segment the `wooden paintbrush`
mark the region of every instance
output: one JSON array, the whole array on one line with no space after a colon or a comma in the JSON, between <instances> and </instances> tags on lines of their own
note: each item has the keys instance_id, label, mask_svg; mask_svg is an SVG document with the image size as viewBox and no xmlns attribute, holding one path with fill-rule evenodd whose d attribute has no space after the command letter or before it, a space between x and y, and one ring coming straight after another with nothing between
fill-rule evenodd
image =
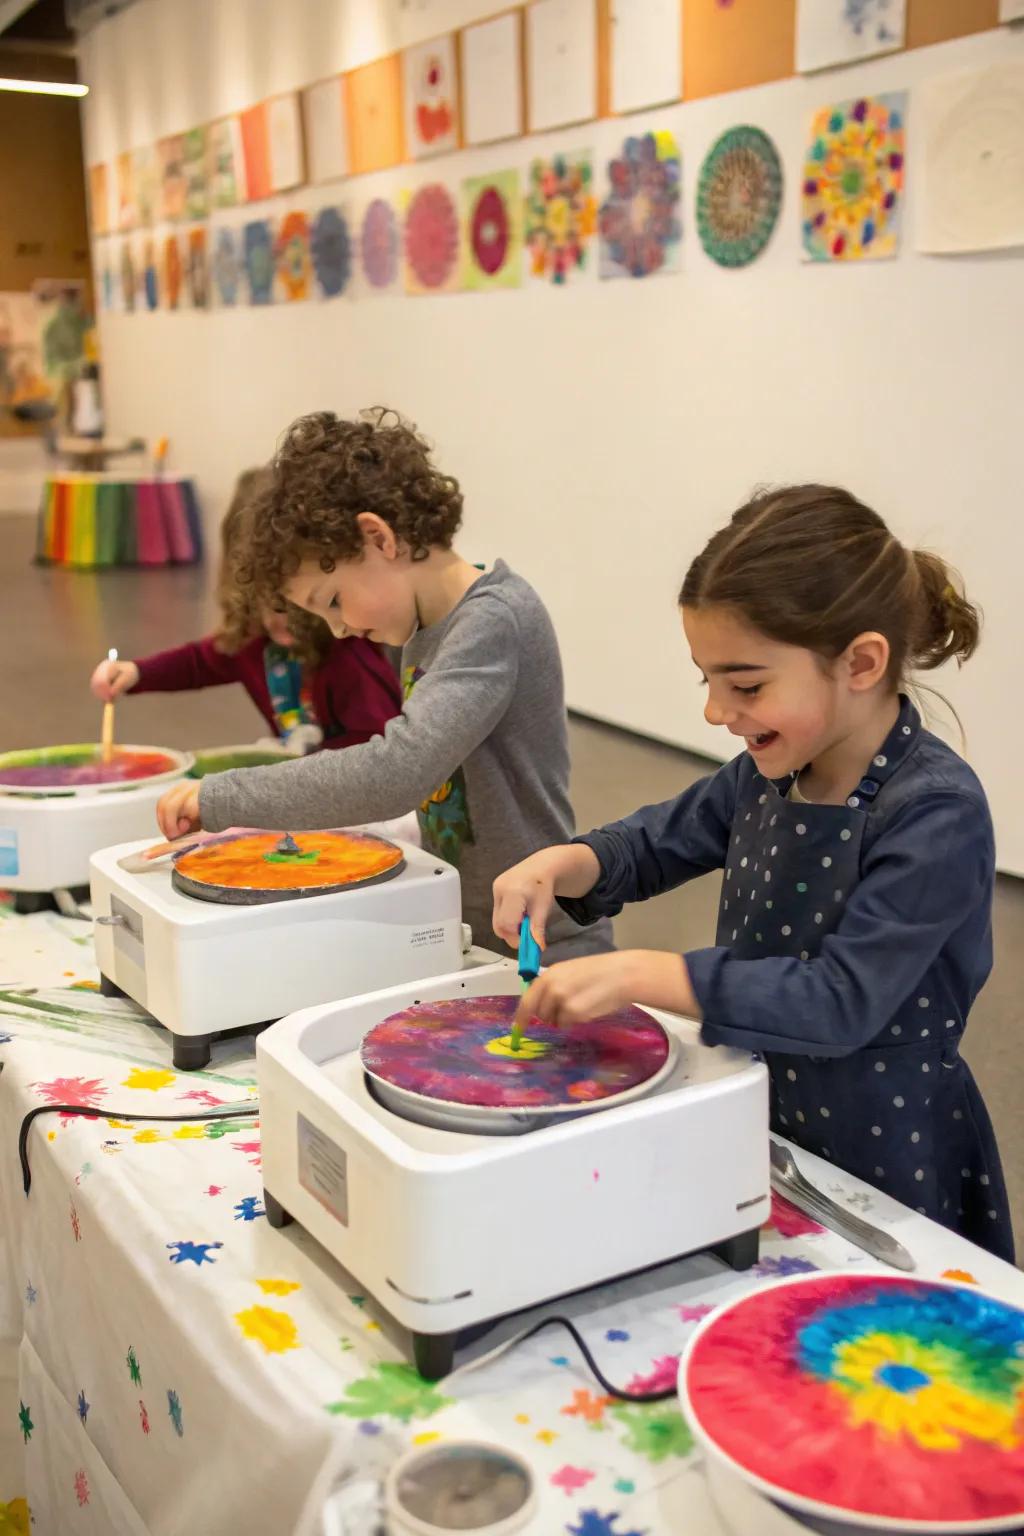
<instances>
[{"instance_id":1,"label":"wooden paintbrush","mask_svg":"<svg viewBox=\"0 0 1024 1536\"><path fill-rule=\"evenodd\" d=\"M101 731L101 758L103 763L108 764L113 761L114 745L115 706L113 700L106 702L103 708ZM115 662L118 658L118 653L115 647L108 650L108 661Z\"/></svg>"},{"instance_id":2,"label":"wooden paintbrush","mask_svg":"<svg viewBox=\"0 0 1024 1536\"><path fill-rule=\"evenodd\" d=\"M521 922L518 956L518 970L522 991L524 995L538 976L541 963L541 954L539 946L533 936L528 914ZM509 1042L512 1051L519 1051L522 1041L522 1027L518 1024L514 1024L510 1033Z\"/></svg>"}]
</instances>

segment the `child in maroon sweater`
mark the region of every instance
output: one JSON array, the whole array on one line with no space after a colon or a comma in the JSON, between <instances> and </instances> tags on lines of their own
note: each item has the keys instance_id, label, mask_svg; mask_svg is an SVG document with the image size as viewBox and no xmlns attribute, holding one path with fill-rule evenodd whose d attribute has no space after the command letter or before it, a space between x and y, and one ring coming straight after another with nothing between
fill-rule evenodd
<instances>
[{"instance_id":1,"label":"child in maroon sweater","mask_svg":"<svg viewBox=\"0 0 1024 1536\"><path fill-rule=\"evenodd\" d=\"M183 691L237 682L243 685L275 736L303 751L317 745L341 749L381 734L387 721L402 711L401 690L396 671L378 645L358 637L335 639L325 623L298 610L282 613L268 609L256 614L249 611L234 579L233 562L241 546L247 510L262 484L263 471L253 470L241 476L221 531L222 547L217 592L223 619L218 633L135 661L102 660L92 674L91 689L104 703L128 692Z\"/></svg>"}]
</instances>

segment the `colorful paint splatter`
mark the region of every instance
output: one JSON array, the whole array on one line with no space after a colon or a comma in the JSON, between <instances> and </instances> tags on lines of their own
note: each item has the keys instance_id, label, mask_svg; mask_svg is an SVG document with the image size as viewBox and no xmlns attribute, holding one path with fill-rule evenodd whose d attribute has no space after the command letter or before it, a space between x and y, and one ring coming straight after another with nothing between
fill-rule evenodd
<instances>
[{"instance_id":1,"label":"colorful paint splatter","mask_svg":"<svg viewBox=\"0 0 1024 1536\"><path fill-rule=\"evenodd\" d=\"M305 212L294 210L284 216L278 229L275 250L278 274L283 294L288 301L300 301L308 298L311 278L310 237L309 222Z\"/></svg>"},{"instance_id":2,"label":"colorful paint splatter","mask_svg":"<svg viewBox=\"0 0 1024 1536\"><path fill-rule=\"evenodd\" d=\"M99 1101L109 1092L100 1079L89 1079L79 1077L60 1077L44 1082L38 1082L31 1085L45 1101L53 1105L66 1104L90 1108L98 1106Z\"/></svg>"},{"instance_id":3,"label":"colorful paint splatter","mask_svg":"<svg viewBox=\"0 0 1024 1536\"><path fill-rule=\"evenodd\" d=\"M91 1406L88 1401L84 1389L79 1392L77 1403L77 1412L81 1422L86 1424Z\"/></svg>"},{"instance_id":4,"label":"colorful paint splatter","mask_svg":"<svg viewBox=\"0 0 1024 1536\"><path fill-rule=\"evenodd\" d=\"M406 1009L371 1029L361 1044L361 1060L367 1071L385 1082L432 1099L468 1105L507 1108L545 1108L577 1106L632 1089L652 1078L666 1063L670 1049L665 1031L650 1015L630 1006L602 1019L555 1027L531 1021L518 1053L507 1044L518 1001L516 997L451 998Z\"/></svg>"},{"instance_id":5,"label":"colorful paint splatter","mask_svg":"<svg viewBox=\"0 0 1024 1536\"><path fill-rule=\"evenodd\" d=\"M266 305L272 303L275 268L274 247L269 220L256 220L245 225L243 234L245 268L249 285L250 301L251 305Z\"/></svg>"},{"instance_id":6,"label":"colorful paint splatter","mask_svg":"<svg viewBox=\"0 0 1024 1536\"><path fill-rule=\"evenodd\" d=\"M170 1251L169 1262L176 1265L191 1261L199 1268L205 1263L214 1264L213 1251L223 1247L223 1242L193 1242L184 1240L166 1244Z\"/></svg>"},{"instance_id":7,"label":"colorful paint splatter","mask_svg":"<svg viewBox=\"0 0 1024 1536\"><path fill-rule=\"evenodd\" d=\"M406 1424L418 1419L429 1417L451 1402L407 1364L383 1361L376 1365L372 1374L348 1385L341 1401L327 1405L329 1413L362 1420L384 1415Z\"/></svg>"},{"instance_id":8,"label":"colorful paint splatter","mask_svg":"<svg viewBox=\"0 0 1024 1536\"><path fill-rule=\"evenodd\" d=\"M136 1386L141 1385L142 1381L141 1369L133 1346L130 1346L127 1354L126 1361L128 1367L131 1383Z\"/></svg>"},{"instance_id":9,"label":"colorful paint splatter","mask_svg":"<svg viewBox=\"0 0 1024 1536\"><path fill-rule=\"evenodd\" d=\"M904 185L906 93L894 93L848 101L820 110L813 120L810 146L805 160L802 191L804 259L819 261L845 261L893 257L897 252Z\"/></svg>"},{"instance_id":10,"label":"colorful paint splatter","mask_svg":"<svg viewBox=\"0 0 1024 1536\"><path fill-rule=\"evenodd\" d=\"M686 1383L692 1412L703 1431L736 1462L786 1495L810 1501L835 1513L878 1520L976 1522L1019 1516L1024 1500L1024 1313L974 1291L931 1283L864 1276L824 1275L753 1293L728 1308L699 1335L687 1360Z\"/></svg>"},{"instance_id":11,"label":"colorful paint splatter","mask_svg":"<svg viewBox=\"0 0 1024 1536\"><path fill-rule=\"evenodd\" d=\"M78 1505L82 1508L90 1502L90 1488L88 1478L84 1469L80 1468L74 1473L73 1486Z\"/></svg>"},{"instance_id":12,"label":"colorful paint splatter","mask_svg":"<svg viewBox=\"0 0 1024 1536\"><path fill-rule=\"evenodd\" d=\"M399 268L400 238L395 212L389 203L377 197L366 208L360 231L360 255L363 274L371 290L383 291L393 286L397 280Z\"/></svg>"},{"instance_id":13,"label":"colorful paint splatter","mask_svg":"<svg viewBox=\"0 0 1024 1536\"><path fill-rule=\"evenodd\" d=\"M168 1412L174 1431L179 1438L183 1438L184 1433L182 1408L178 1393L169 1388L167 1392L168 1406Z\"/></svg>"},{"instance_id":14,"label":"colorful paint splatter","mask_svg":"<svg viewBox=\"0 0 1024 1536\"><path fill-rule=\"evenodd\" d=\"M257 1196L246 1196L234 1206L235 1221L251 1222L266 1215L265 1209L260 1203Z\"/></svg>"},{"instance_id":15,"label":"colorful paint splatter","mask_svg":"<svg viewBox=\"0 0 1024 1536\"><path fill-rule=\"evenodd\" d=\"M524 239L529 254L533 277L561 286L585 270L590 246L597 227L597 206L593 191L592 157L587 151L555 156L548 160L536 159L531 163L526 201Z\"/></svg>"},{"instance_id":16,"label":"colorful paint splatter","mask_svg":"<svg viewBox=\"0 0 1024 1536\"><path fill-rule=\"evenodd\" d=\"M261 1344L267 1354L283 1353L298 1347L298 1336L295 1322L285 1313L259 1304L235 1314L235 1319L245 1336Z\"/></svg>"},{"instance_id":17,"label":"colorful paint splatter","mask_svg":"<svg viewBox=\"0 0 1024 1536\"><path fill-rule=\"evenodd\" d=\"M748 265L765 249L775 228L781 207L783 184L782 163L774 142L759 128L741 125L722 134L707 154L699 173L696 209L698 233L706 253L720 266L736 268Z\"/></svg>"},{"instance_id":18,"label":"colorful paint splatter","mask_svg":"<svg viewBox=\"0 0 1024 1536\"><path fill-rule=\"evenodd\" d=\"M19 1409L18 1418L20 1430L23 1436L23 1440L27 1444L30 1439L35 1426L32 1420L29 1407L24 1404L24 1402L19 1402Z\"/></svg>"},{"instance_id":19,"label":"colorful paint splatter","mask_svg":"<svg viewBox=\"0 0 1024 1536\"><path fill-rule=\"evenodd\" d=\"M347 222L343 213L337 208L330 207L320 210L313 223L311 238L311 256L320 294L325 298L337 297L344 292L349 282L352 269L352 244Z\"/></svg>"},{"instance_id":20,"label":"colorful paint splatter","mask_svg":"<svg viewBox=\"0 0 1024 1536\"><path fill-rule=\"evenodd\" d=\"M232 307L237 303L243 272L243 257L239 233L236 229L226 226L220 228L217 233L212 262L213 276L219 302L226 307Z\"/></svg>"},{"instance_id":21,"label":"colorful paint splatter","mask_svg":"<svg viewBox=\"0 0 1024 1536\"><path fill-rule=\"evenodd\" d=\"M626 138L619 155L608 163L610 192L599 213L601 278L644 277L680 269L681 216L681 159L674 135L665 131Z\"/></svg>"},{"instance_id":22,"label":"colorful paint splatter","mask_svg":"<svg viewBox=\"0 0 1024 1536\"><path fill-rule=\"evenodd\" d=\"M405 219L404 242L408 291L415 293L448 291L454 285L458 275L460 251L460 234L458 213L454 202L446 187L439 183L432 183L418 189L411 197Z\"/></svg>"}]
</instances>

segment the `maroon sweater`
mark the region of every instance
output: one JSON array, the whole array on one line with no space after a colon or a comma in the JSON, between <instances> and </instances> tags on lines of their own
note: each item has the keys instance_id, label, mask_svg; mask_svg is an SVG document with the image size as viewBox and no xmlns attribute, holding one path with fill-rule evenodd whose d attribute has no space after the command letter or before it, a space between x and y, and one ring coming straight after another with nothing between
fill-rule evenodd
<instances>
[{"instance_id":1,"label":"maroon sweater","mask_svg":"<svg viewBox=\"0 0 1024 1536\"><path fill-rule=\"evenodd\" d=\"M355 637L333 641L325 660L311 672L310 690L318 722L324 733L324 747L341 748L366 741L382 733L387 721L402 711L401 685L393 667L379 647L368 640ZM191 690L237 682L243 685L276 738L278 731L266 678L264 657L265 637L254 638L233 655L219 650L212 636L137 660L140 676L133 693Z\"/></svg>"}]
</instances>

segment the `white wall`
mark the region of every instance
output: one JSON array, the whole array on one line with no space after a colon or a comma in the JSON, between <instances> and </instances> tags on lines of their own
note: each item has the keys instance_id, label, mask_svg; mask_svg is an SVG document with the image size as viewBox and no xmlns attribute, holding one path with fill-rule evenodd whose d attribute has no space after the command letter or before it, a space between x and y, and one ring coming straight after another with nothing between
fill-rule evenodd
<instances>
[{"instance_id":1,"label":"white wall","mask_svg":"<svg viewBox=\"0 0 1024 1536\"><path fill-rule=\"evenodd\" d=\"M476 559L503 554L544 592L560 632L572 707L690 748L722 755L730 744L703 722L697 679L679 637L674 597L689 558L756 483L815 479L845 483L882 512L906 541L928 543L956 561L989 621L984 647L963 674L938 679L966 723L968 753L984 779L996 815L1001 866L1024 874L1024 826L1017 783L1024 740L1017 656L1021 646L1021 361L1024 344L1024 254L928 259L912 251L916 123L910 96L908 202L902 252L896 261L810 268L799 261L799 179L808 112L854 92L911 88L932 75L1024 53L1024 35L1001 30L845 70L681 105L629 123L675 129L684 148L685 228L681 276L431 299L389 298L253 310L104 317L102 341L111 428L172 438L176 463L197 473L208 508L218 515L238 469L268 456L278 433L298 413L327 406L344 412L385 400L419 421L467 492L465 551ZM144 0L91 33L84 51L87 161L98 160L495 10L489 0L410 0L404 7L367 0ZM778 142L787 172L786 202L772 246L751 269L727 272L707 260L693 230L693 186L702 156L719 131L744 120L764 127ZM425 180L525 164L538 149L591 145L601 166L622 138L623 124L608 121L301 194L292 203L349 202Z\"/></svg>"}]
</instances>

